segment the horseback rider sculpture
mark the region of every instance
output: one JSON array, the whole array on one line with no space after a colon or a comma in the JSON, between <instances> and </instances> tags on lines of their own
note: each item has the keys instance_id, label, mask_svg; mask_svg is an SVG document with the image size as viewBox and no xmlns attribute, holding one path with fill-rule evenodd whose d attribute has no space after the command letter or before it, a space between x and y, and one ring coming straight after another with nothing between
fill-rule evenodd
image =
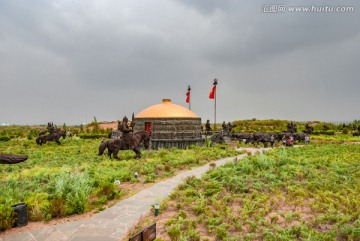
<instances>
[{"instance_id":1,"label":"horseback rider sculpture","mask_svg":"<svg viewBox=\"0 0 360 241\"><path fill-rule=\"evenodd\" d=\"M50 134L50 136L52 136L55 130L54 126L52 122L48 122L48 128L47 126L48 131Z\"/></svg>"},{"instance_id":2,"label":"horseback rider sculpture","mask_svg":"<svg viewBox=\"0 0 360 241\"><path fill-rule=\"evenodd\" d=\"M120 130L122 133L122 138L126 144L129 148L129 149L133 149L135 148L134 144L132 140L133 124L130 126L132 127L131 129L128 125L128 118L125 116L123 119L122 124L121 122Z\"/></svg>"}]
</instances>

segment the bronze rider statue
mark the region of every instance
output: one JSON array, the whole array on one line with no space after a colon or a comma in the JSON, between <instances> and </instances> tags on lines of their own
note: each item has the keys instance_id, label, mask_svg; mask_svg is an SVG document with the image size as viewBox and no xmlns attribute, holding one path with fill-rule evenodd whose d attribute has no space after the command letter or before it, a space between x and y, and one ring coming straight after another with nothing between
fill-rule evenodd
<instances>
[{"instance_id":1,"label":"bronze rider statue","mask_svg":"<svg viewBox=\"0 0 360 241\"><path fill-rule=\"evenodd\" d=\"M55 130L54 126L52 122L50 122L52 123L48 122L48 128L47 126L48 132L51 134L49 135L53 135L53 134Z\"/></svg>"},{"instance_id":2,"label":"bronze rider statue","mask_svg":"<svg viewBox=\"0 0 360 241\"><path fill-rule=\"evenodd\" d=\"M208 119L205 125L206 135L211 135L212 129L210 125L210 121Z\"/></svg>"},{"instance_id":3,"label":"bronze rider statue","mask_svg":"<svg viewBox=\"0 0 360 241\"><path fill-rule=\"evenodd\" d=\"M122 138L126 144L129 148L129 149L133 149L135 148L133 144L132 137L132 135L133 129L128 126L128 119L125 115L121 124L120 130L122 133Z\"/></svg>"}]
</instances>

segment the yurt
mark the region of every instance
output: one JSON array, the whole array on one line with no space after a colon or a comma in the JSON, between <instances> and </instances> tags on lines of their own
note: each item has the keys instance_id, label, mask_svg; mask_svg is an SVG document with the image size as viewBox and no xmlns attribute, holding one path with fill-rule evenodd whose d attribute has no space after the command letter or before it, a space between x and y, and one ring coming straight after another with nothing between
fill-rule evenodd
<instances>
[{"instance_id":1,"label":"yurt","mask_svg":"<svg viewBox=\"0 0 360 241\"><path fill-rule=\"evenodd\" d=\"M184 149L190 145L200 145L205 144L201 134L201 118L197 116L194 112L180 105L172 103L170 99L163 99L161 103L153 105L143 110L136 115L133 120L135 124L134 131L144 130L151 133L151 145L152 149L176 147L180 149Z\"/></svg>"}]
</instances>

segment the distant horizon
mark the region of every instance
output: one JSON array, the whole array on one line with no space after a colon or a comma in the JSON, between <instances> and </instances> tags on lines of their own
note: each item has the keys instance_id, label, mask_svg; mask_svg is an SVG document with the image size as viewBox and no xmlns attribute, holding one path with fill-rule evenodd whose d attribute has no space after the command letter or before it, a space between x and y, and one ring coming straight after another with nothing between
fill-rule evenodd
<instances>
[{"instance_id":1,"label":"distant horizon","mask_svg":"<svg viewBox=\"0 0 360 241\"><path fill-rule=\"evenodd\" d=\"M254 117L255 118L238 119L230 121L231 122L238 121L243 121L255 119L260 121L267 120L276 120L285 121L292 122L290 121L297 122L320 122L324 123L341 124L348 124L358 120L360 120L360 118L349 121L335 121L315 120L297 120L277 119L272 118L266 119L261 119ZM1 122L0 127L9 126L47 126L47 122L42 124L36 124L38 123L32 124L18 124L3 122ZM61 124L50 121L48 122L52 122L55 126L63 126L64 124L67 126L77 126L90 124L94 121L92 121L85 123L74 124L72 123L69 124L65 122L66 123L61 123ZM98 123L110 123L118 121L122 121L120 119L118 120L107 121L103 120L97 120ZM206 123L206 119L205 121L201 118L202 123ZM223 122L222 120L221 122L217 122L217 124L222 124ZM229 121L226 121L226 123L229 122ZM6 125L3 124L8 124Z\"/></svg>"}]
</instances>

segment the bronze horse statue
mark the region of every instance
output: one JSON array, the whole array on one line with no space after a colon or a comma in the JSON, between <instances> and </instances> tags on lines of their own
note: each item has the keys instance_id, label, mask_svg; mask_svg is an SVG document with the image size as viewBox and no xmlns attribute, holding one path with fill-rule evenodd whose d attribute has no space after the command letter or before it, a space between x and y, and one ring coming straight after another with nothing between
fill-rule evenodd
<instances>
[{"instance_id":1,"label":"bronze horse statue","mask_svg":"<svg viewBox=\"0 0 360 241\"><path fill-rule=\"evenodd\" d=\"M39 145L45 144L48 141L54 141L58 144L61 144L59 139L60 139L62 136L64 140L66 138L66 134L65 131L61 130L62 129L57 129L52 133L48 135L41 135L37 138L36 139L36 143Z\"/></svg>"},{"instance_id":2,"label":"bronze horse statue","mask_svg":"<svg viewBox=\"0 0 360 241\"><path fill-rule=\"evenodd\" d=\"M115 159L120 160L118 156L117 155L120 149L121 150L129 150L129 145L127 145L123 139L114 138L116 139L111 139L103 142L99 147L99 151L98 156L103 155L104 152L107 147L108 151L108 155L111 159L111 154ZM148 149L150 145L150 141L151 137L150 133L149 133L145 131L138 131L133 133L132 138L132 146L135 148L131 149L136 153L135 158L139 158L141 157L140 146L142 142L147 150Z\"/></svg>"}]
</instances>

